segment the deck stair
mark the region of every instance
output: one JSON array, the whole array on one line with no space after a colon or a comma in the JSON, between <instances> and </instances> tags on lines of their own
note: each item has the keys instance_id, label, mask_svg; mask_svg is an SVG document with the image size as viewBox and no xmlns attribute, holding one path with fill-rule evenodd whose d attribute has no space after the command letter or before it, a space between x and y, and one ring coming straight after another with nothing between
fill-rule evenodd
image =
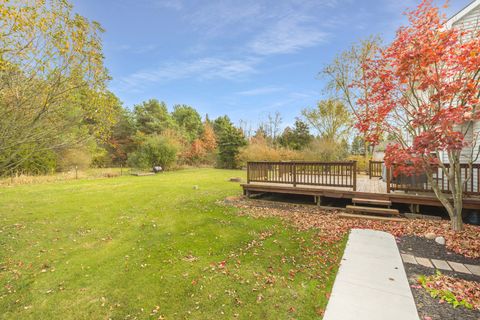
<instances>
[{"instance_id":1,"label":"deck stair","mask_svg":"<svg viewBox=\"0 0 480 320\"><path fill-rule=\"evenodd\" d=\"M388 200L369 199L357 198L353 198L352 201L355 205L358 204L365 204L381 206L386 206L389 208L392 204L392 202Z\"/></svg>"},{"instance_id":2,"label":"deck stair","mask_svg":"<svg viewBox=\"0 0 480 320\"><path fill-rule=\"evenodd\" d=\"M353 204L346 207L349 211L353 212L374 214L381 215L395 215L395 216L400 214L398 210L390 208L392 204L389 200L374 199L356 198L352 199Z\"/></svg>"}]
</instances>

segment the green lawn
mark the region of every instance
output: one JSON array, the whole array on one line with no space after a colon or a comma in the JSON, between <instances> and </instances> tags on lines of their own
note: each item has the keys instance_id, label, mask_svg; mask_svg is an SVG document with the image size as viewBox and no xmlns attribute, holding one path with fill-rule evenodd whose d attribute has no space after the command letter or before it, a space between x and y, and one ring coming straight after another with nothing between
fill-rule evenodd
<instances>
[{"instance_id":1,"label":"green lawn","mask_svg":"<svg viewBox=\"0 0 480 320\"><path fill-rule=\"evenodd\" d=\"M243 176L244 172L208 169L199 169L165 173L154 176L70 181L0 188L0 319L178 319L317 319L326 305L344 242L329 247L317 241L314 232L299 232L274 219L256 219L235 214L235 209L218 205L216 201L230 195L240 195L239 184L226 181L233 176Z\"/></svg>"}]
</instances>

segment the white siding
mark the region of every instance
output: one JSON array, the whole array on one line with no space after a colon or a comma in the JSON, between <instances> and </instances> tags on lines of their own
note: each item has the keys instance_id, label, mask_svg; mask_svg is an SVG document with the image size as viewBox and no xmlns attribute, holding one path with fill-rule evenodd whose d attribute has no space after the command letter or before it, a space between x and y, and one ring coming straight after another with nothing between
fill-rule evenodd
<instances>
[{"instance_id":1,"label":"white siding","mask_svg":"<svg viewBox=\"0 0 480 320\"><path fill-rule=\"evenodd\" d=\"M479 30L480 25L480 5L478 5L475 7L465 15L458 20L453 23L453 27L455 28L459 28L465 30Z\"/></svg>"},{"instance_id":2,"label":"white siding","mask_svg":"<svg viewBox=\"0 0 480 320\"><path fill-rule=\"evenodd\" d=\"M480 1L477 1L471 4L465 9L469 11L462 11L451 19L447 25L450 27L471 31L480 31ZM461 162L469 162L472 153L475 158L480 147L480 121L476 121L473 126L473 130L469 131L466 136L466 140L475 143L470 147L466 147L462 154ZM448 163L448 157L446 153L442 153L441 158L444 163ZM475 163L480 163L480 159L476 159Z\"/></svg>"}]
</instances>

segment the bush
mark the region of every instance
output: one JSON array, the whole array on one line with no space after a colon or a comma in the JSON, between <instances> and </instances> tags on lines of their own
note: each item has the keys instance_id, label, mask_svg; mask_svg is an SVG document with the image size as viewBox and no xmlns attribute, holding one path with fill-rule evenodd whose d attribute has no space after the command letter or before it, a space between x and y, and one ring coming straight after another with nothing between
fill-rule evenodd
<instances>
[{"instance_id":1,"label":"bush","mask_svg":"<svg viewBox=\"0 0 480 320\"><path fill-rule=\"evenodd\" d=\"M365 156L361 155L350 155L348 158L349 161L357 161L357 171L360 172L367 172L369 163Z\"/></svg>"},{"instance_id":2,"label":"bush","mask_svg":"<svg viewBox=\"0 0 480 320\"><path fill-rule=\"evenodd\" d=\"M0 176L11 175L12 173L17 174L36 175L40 175L52 173L55 169L56 165L56 156L54 152L50 150L36 150L36 148L31 145L26 144L18 147L18 150L15 156L9 159L11 163L7 163L6 167L11 169L7 169L0 173ZM0 153L0 162L6 162Z\"/></svg>"},{"instance_id":3,"label":"bush","mask_svg":"<svg viewBox=\"0 0 480 320\"><path fill-rule=\"evenodd\" d=\"M254 138L249 145L241 149L239 156L239 160L242 165L244 165L249 161L277 161L298 160L302 160L302 154L293 150L282 148L274 148L268 145L264 139L260 138Z\"/></svg>"},{"instance_id":4,"label":"bush","mask_svg":"<svg viewBox=\"0 0 480 320\"><path fill-rule=\"evenodd\" d=\"M142 144L139 146L138 150L130 154L128 158L128 164L133 167L141 169L150 169L154 166L160 166L166 170L173 167L176 163L178 149L175 143L165 136L154 135L152 136L146 137Z\"/></svg>"},{"instance_id":5,"label":"bush","mask_svg":"<svg viewBox=\"0 0 480 320\"><path fill-rule=\"evenodd\" d=\"M62 150L58 155L58 162L57 171L64 172L75 169L76 166L79 169L87 169L92 162L92 154L87 148L83 147L79 147L75 149L70 149Z\"/></svg>"},{"instance_id":6,"label":"bush","mask_svg":"<svg viewBox=\"0 0 480 320\"><path fill-rule=\"evenodd\" d=\"M326 162L335 161L346 161L348 154L348 145L341 143L328 139L320 138L312 141L304 151L302 151L302 159L308 161L322 161Z\"/></svg>"}]
</instances>

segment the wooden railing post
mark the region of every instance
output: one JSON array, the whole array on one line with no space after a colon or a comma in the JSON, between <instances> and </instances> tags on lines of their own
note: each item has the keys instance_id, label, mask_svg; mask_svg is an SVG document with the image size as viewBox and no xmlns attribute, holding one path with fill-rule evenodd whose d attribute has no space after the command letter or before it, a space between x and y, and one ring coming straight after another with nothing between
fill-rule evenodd
<instances>
[{"instance_id":1,"label":"wooden railing post","mask_svg":"<svg viewBox=\"0 0 480 320\"><path fill-rule=\"evenodd\" d=\"M296 187L296 163L294 163L292 164L293 176L293 186Z\"/></svg>"},{"instance_id":2,"label":"wooden railing post","mask_svg":"<svg viewBox=\"0 0 480 320\"><path fill-rule=\"evenodd\" d=\"M355 161L353 161L353 191L356 191L357 187L357 162Z\"/></svg>"},{"instance_id":3,"label":"wooden railing post","mask_svg":"<svg viewBox=\"0 0 480 320\"><path fill-rule=\"evenodd\" d=\"M390 193L391 191L391 171L390 167L387 166L386 169L386 185L387 193Z\"/></svg>"},{"instance_id":4,"label":"wooden railing post","mask_svg":"<svg viewBox=\"0 0 480 320\"><path fill-rule=\"evenodd\" d=\"M247 184L251 183L250 182L250 162L247 162Z\"/></svg>"},{"instance_id":5,"label":"wooden railing post","mask_svg":"<svg viewBox=\"0 0 480 320\"><path fill-rule=\"evenodd\" d=\"M368 168L369 179L373 178L372 177L372 160L369 160L369 170Z\"/></svg>"}]
</instances>

